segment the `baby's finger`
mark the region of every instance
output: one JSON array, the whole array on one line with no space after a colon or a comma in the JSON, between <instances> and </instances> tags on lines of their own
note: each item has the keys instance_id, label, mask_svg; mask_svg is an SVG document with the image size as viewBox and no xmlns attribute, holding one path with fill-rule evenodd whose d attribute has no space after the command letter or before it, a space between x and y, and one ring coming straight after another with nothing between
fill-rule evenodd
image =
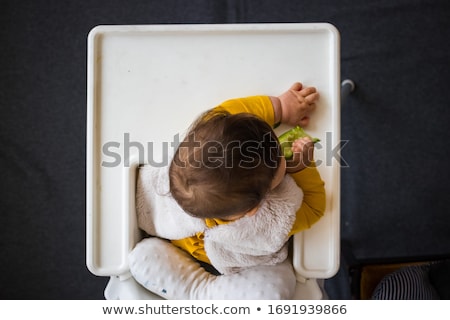
<instances>
[{"instance_id":1,"label":"baby's finger","mask_svg":"<svg viewBox=\"0 0 450 320\"><path fill-rule=\"evenodd\" d=\"M308 126L310 122L310 117L308 116L306 116L304 117L298 121L298 125L301 127L306 127Z\"/></svg>"},{"instance_id":2,"label":"baby's finger","mask_svg":"<svg viewBox=\"0 0 450 320\"><path fill-rule=\"evenodd\" d=\"M295 172L302 170L310 165L313 160L314 148L311 141L308 141L299 151L296 144L292 146L293 156L291 160L286 160L286 172L290 173ZM297 143L301 144L302 142L300 141Z\"/></svg>"},{"instance_id":3,"label":"baby's finger","mask_svg":"<svg viewBox=\"0 0 450 320\"><path fill-rule=\"evenodd\" d=\"M303 137L294 141L292 145L292 150L295 154L297 152L301 152L308 146L310 146L307 144L311 144L311 146L313 146L312 141L309 137Z\"/></svg>"},{"instance_id":4,"label":"baby's finger","mask_svg":"<svg viewBox=\"0 0 450 320\"><path fill-rule=\"evenodd\" d=\"M317 92L317 91L315 87L307 87L303 89L298 92L304 97L308 96Z\"/></svg>"},{"instance_id":5,"label":"baby's finger","mask_svg":"<svg viewBox=\"0 0 450 320\"><path fill-rule=\"evenodd\" d=\"M301 83L299 82L295 82L291 87L290 89L296 91L300 91L302 88L303 87Z\"/></svg>"},{"instance_id":6,"label":"baby's finger","mask_svg":"<svg viewBox=\"0 0 450 320\"><path fill-rule=\"evenodd\" d=\"M305 101L310 104L311 104L318 100L319 98L319 93L317 92L313 92L315 93L312 93L304 97Z\"/></svg>"}]
</instances>

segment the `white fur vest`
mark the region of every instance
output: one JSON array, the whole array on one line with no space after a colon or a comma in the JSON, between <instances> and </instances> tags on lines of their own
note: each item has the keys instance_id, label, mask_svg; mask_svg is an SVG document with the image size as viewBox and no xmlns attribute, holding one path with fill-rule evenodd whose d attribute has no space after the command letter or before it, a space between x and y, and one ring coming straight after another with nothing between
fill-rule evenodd
<instances>
[{"instance_id":1,"label":"white fur vest","mask_svg":"<svg viewBox=\"0 0 450 320\"><path fill-rule=\"evenodd\" d=\"M203 220L191 216L182 210L170 193L169 186L168 167L158 168L147 166L143 166L138 169L136 192L136 210L139 227L150 235L171 240L176 240L192 236L199 232L204 232L204 239L205 251L213 266L221 273L228 274L236 272L241 269L263 264L268 265L273 265L284 261L288 255L287 244L288 237L296 218L296 212L302 203L303 195L301 190L289 175L274 189L267 194L256 214L250 217L244 217L230 223L208 228Z\"/></svg>"}]
</instances>

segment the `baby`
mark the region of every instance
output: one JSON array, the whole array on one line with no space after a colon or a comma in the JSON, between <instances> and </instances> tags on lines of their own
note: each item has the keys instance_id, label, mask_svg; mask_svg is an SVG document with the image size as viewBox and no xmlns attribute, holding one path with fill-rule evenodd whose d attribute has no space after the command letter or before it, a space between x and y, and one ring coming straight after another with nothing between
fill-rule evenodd
<instances>
[{"instance_id":1,"label":"baby","mask_svg":"<svg viewBox=\"0 0 450 320\"><path fill-rule=\"evenodd\" d=\"M168 174L168 193L160 192L161 198L146 199L153 204L152 210L145 210L143 204L137 206L139 226L150 235L171 240L171 243L157 239L146 239L135 248L130 256L131 271L137 280L150 290L171 298L189 299L194 298L226 298L217 288L223 288L224 283L255 287L254 294L248 292L242 297L242 290L227 291L232 299L244 298L253 299L289 298L295 285L295 276L287 259L287 242L290 236L309 227L321 218L325 209L325 197L324 184L314 164L313 158L314 146L309 138L301 138L294 142L292 149L294 156L289 162L283 157L279 143L272 127L279 123L307 126L319 95L313 87L303 88L302 84L296 82L289 90L277 97L258 96L229 100L202 115L193 125L176 152L167 173L152 176L161 178L164 174ZM137 265L150 255L171 271L172 277L181 261L191 269L190 276L180 276L176 284L169 283L160 276L146 272L142 273ZM268 295L257 286L268 286L274 295ZM177 288L178 293L167 294L169 287ZM176 234L170 228L185 230ZM165 253L168 259L162 259L159 253ZM164 202L164 206L154 205ZM158 215L165 218L158 220Z\"/></svg>"}]
</instances>

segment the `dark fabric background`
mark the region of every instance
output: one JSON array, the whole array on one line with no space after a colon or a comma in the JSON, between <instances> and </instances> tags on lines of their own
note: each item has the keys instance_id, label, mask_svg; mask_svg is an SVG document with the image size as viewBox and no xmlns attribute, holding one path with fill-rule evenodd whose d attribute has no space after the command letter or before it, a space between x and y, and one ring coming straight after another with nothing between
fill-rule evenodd
<instances>
[{"instance_id":1,"label":"dark fabric background","mask_svg":"<svg viewBox=\"0 0 450 320\"><path fill-rule=\"evenodd\" d=\"M102 299L107 279L91 275L85 265L85 159L86 105L86 36L94 26L103 24L217 23L278 22L331 22L341 32L342 78L351 78L357 83L357 89L347 100L342 110L342 138L350 141L340 153L349 167L342 169L342 238L351 244L356 259L372 259L428 257L450 254L449 138L450 100L449 40L450 36L450 2L446 0L382 0L366 2L357 1L247 0L190 0L119 1L115 0L65 1L1 0L0 5L0 149L1 186L0 193L0 299Z\"/></svg>"}]
</instances>

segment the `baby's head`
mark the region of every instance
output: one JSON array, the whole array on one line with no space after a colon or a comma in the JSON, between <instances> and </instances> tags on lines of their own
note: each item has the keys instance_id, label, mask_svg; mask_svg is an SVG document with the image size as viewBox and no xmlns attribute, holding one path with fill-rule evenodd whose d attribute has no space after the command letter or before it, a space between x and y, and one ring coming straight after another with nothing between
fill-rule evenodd
<instances>
[{"instance_id":1,"label":"baby's head","mask_svg":"<svg viewBox=\"0 0 450 320\"><path fill-rule=\"evenodd\" d=\"M202 218L217 218L229 220L251 211L259 205L268 191L273 187L273 183L284 176L283 161L280 147L276 135L268 124L254 115L242 113L233 115L226 112L209 111L203 115L195 122L175 153L169 172L171 194L181 207L191 215Z\"/></svg>"}]
</instances>

